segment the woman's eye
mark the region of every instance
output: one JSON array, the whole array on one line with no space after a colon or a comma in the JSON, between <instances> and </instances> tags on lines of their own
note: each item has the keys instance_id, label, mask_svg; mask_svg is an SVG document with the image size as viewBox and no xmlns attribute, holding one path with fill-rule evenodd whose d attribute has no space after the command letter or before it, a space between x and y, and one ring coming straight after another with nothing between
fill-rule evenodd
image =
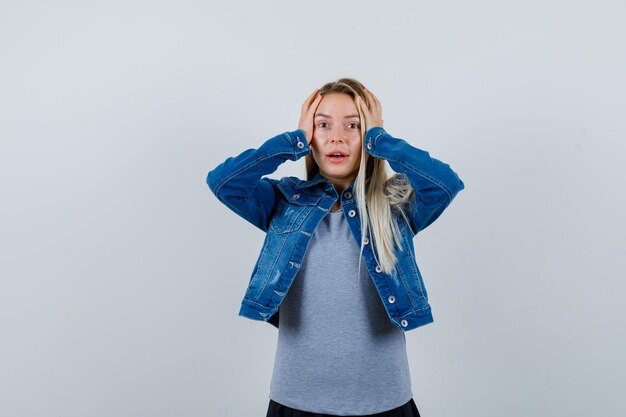
<instances>
[{"instance_id":1,"label":"woman's eye","mask_svg":"<svg viewBox=\"0 0 626 417\"><path fill-rule=\"evenodd\" d=\"M318 127L323 128L327 127L327 123L325 122L320 122L319 124L318 122Z\"/></svg>"},{"instance_id":2,"label":"woman's eye","mask_svg":"<svg viewBox=\"0 0 626 417\"><path fill-rule=\"evenodd\" d=\"M350 128L351 129L356 129L360 126L356 123L351 123L348 125Z\"/></svg>"}]
</instances>

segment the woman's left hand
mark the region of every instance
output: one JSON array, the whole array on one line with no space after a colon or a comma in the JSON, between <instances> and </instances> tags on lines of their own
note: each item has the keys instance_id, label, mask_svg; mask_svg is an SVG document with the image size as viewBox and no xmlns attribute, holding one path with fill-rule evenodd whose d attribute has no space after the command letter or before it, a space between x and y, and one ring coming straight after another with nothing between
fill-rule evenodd
<instances>
[{"instance_id":1,"label":"woman's left hand","mask_svg":"<svg viewBox=\"0 0 626 417\"><path fill-rule=\"evenodd\" d=\"M370 108L368 109L367 105L361 98L357 96L357 104L365 119L366 126L366 130L369 130L375 127L383 127L382 111L382 107L380 102L376 96L368 90L364 90L370 104Z\"/></svg>"}]
</instances>

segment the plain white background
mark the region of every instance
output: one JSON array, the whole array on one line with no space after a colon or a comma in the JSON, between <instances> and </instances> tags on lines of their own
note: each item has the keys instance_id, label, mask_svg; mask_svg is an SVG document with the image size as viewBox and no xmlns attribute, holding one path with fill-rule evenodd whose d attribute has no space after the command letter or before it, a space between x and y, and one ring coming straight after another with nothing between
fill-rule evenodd
<instances>
[{"instance_id":1,"label":"plain white background","mask_svg":"<svg viewBox=\"0 0 626 417\"><path fill-rule=\"evenodd\" d=\"M406 333L415 400L423 417L625 416L623 389L626 384L625 335L626 175L623 162L626 155L626 5L621 1L397 1L265 1L1 1L0 6L0 417L265 416L277 331L269 325L236 316L264 235L219 204L205 184L206 173L222 160L297 126L301 103L313 89L345 75L359 79L382 100L386 130L450 164L467 185L439 220L414 239L436 322ZM274 176L303 175L303 162L285 164Z\"/></svg>"}]
</instances>

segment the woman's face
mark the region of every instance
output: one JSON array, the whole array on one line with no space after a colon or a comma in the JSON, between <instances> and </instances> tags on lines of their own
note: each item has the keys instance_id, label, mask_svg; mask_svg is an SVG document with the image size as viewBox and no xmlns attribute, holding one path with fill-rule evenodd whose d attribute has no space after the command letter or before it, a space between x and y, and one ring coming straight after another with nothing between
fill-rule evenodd
<instances>
[{"instance_id":1,"label":"woman's face","mask_svg":"<svg viewBox=\"0 0 626 417\"><path fill-rule=\"evenodd\" d=\"M346 94L338 93L330 93L323 96L317 108L314 120L314 127L311 145L311 153L320 170L320 174L329 180L340 190L345 189L356 177L359 167L362 147L360 132L360 121L357 109L352 98Z\"/></svg>"}]
</instances>

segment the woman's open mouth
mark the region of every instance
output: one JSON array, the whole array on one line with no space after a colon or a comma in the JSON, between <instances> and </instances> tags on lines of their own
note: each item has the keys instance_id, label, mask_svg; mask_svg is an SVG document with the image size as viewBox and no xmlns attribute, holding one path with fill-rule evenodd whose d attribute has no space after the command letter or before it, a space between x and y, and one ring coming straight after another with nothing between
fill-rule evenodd
<instances>
[{"instance_id":1,"label":"woman's open mouth","mask_svg":"<svg viewBox=\"0 0 626 417\"><path fill-rule=\"evenodd\" d=\"M345 154L341 152L332 152L327 154L327 157L331 163L340 163L344 161L350 155Z\"/></svg>"}]
</instances>

